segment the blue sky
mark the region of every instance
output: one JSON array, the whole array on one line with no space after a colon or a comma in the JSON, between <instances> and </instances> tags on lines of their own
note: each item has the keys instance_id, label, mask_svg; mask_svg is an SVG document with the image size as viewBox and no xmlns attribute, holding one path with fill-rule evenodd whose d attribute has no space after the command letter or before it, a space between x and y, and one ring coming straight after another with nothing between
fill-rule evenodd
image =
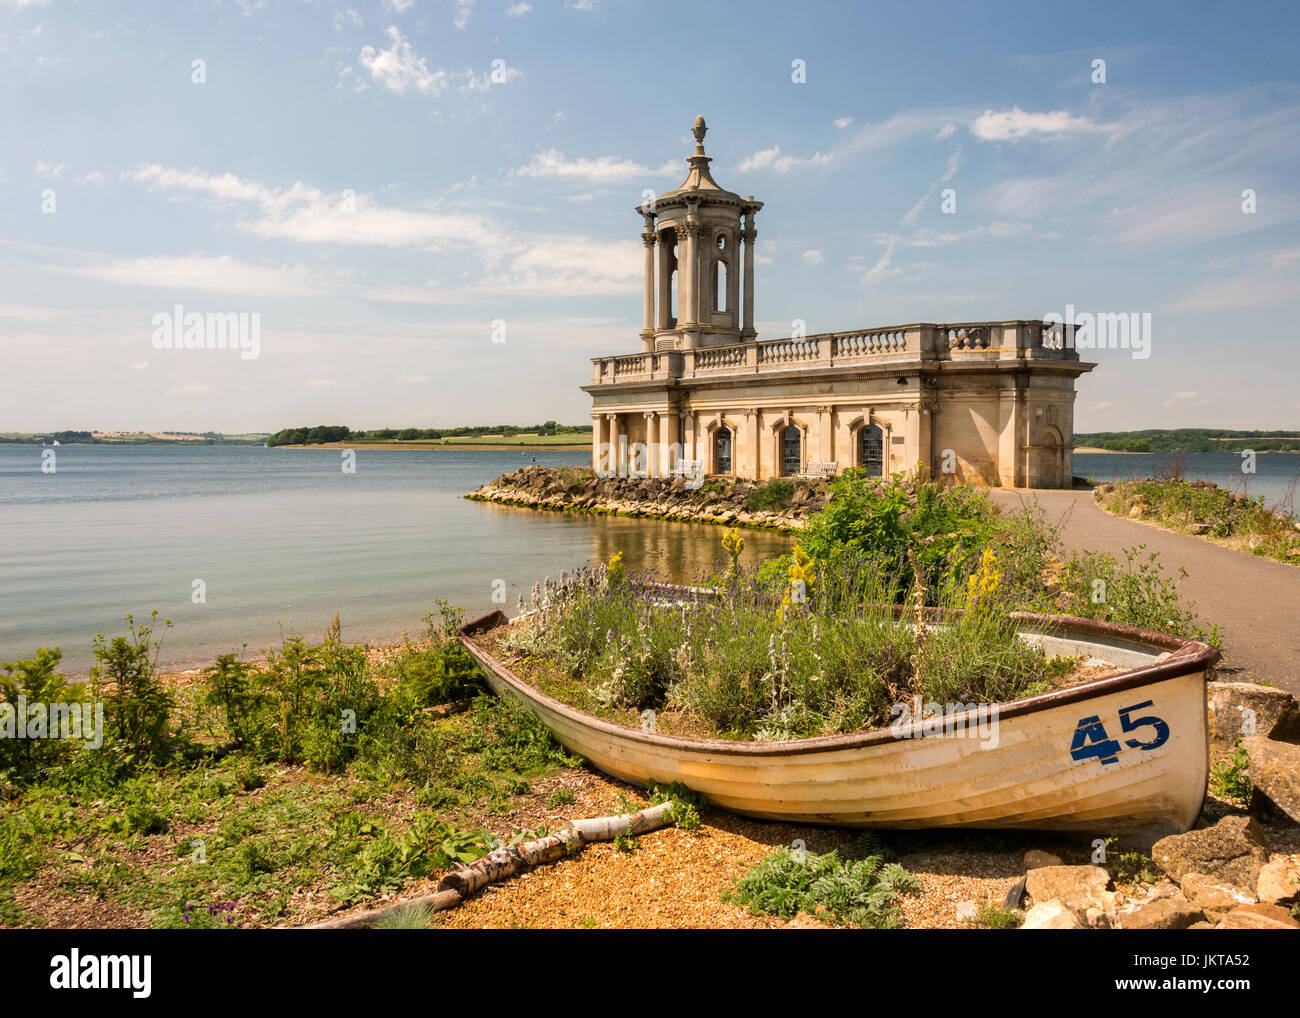
<instances>
[{"instance_id":1,"label":"blue sky","mask_svg":"<svg viewBox=\"0 0 1300 1018\"><path fill-rule=\"evenodd\" d=\"M1300 19L1294 4L649 3L626 0L393 0L376 3L269 0L134 3L0 0L0 429L268 430L322 422L368 427L588 420L589 357L637 350L641 313L640 194L681 183L694 115L705 115L715 178L725 187L761 199L755 303L760 339L786 336L797 318L813 333L892 324L1034 317L1066 310L1152 314L1151 356L1096 350L1099 367L1080 381L1077 430L1194 426L1286 428L1300 424L1296 350L1300 309L1300 93L1294 54ZM261 314L261 355L154 348L152 316L181 304L186 311ZM493 320L506 322L505 343L492 343ZM944 190L955 191L956 212L941 211Z\"/></svg>"}]
</instances>

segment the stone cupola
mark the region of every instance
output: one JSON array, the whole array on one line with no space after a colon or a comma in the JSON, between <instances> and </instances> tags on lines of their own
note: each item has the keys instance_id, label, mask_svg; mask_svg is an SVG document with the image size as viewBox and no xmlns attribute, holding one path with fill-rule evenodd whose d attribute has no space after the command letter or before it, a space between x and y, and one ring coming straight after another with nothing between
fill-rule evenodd
<instances>
[{"instance_id":1,"label":"stone cupola","mask_svg":"<svg viewBox=\"0 0 1300 1018\"><path fill-rule=\"evenodd\" d=\"M751 195L744 197L724 189L713 179L702 143L707 130L703 116L696 116L692 130L697 145L688 160L689 171L682 185L636 207L645 222L642 237L645 248L644 324L641 334L643 352L659 349L691 349L734 344L756 338L753 325L754 215L764 206Z\"/></svg>"}]
</instances>

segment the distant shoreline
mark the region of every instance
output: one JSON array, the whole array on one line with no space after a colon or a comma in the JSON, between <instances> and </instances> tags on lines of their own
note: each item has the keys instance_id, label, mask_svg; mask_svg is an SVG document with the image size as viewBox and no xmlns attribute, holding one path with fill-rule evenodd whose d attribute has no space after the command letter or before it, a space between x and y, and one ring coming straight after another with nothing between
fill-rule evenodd
<instances>
[{"instance_id":1,"label":"distant shoreline","mask_svg":"<svg viewBox=\"0 0 1300 1018\"><path fill-rule=\"evenodd\" d=\"M338 442L275 446L271 448L296 450L325 449L402 450L407 449L429 450L442 449L548 451L591 452L591 444L519 444L458 442L445 444L433 439L427 442L418 441L393 443L377 442Z\"/></svg>"}]
</instances>

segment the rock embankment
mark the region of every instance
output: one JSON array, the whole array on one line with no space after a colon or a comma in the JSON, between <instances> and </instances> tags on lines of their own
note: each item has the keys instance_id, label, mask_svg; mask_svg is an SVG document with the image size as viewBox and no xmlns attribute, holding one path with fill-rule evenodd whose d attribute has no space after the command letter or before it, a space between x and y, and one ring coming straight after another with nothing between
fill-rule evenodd
<instances>
[{"instance_id":1,"label":"rock embankment","mask_svg":"<svg viewBox=\"0 0 1300 1018\"><path fill-rule=\"evenodd\" d=\"M467 499L546 510L629 516L786 530L801 530L808 516L824 507L828 498L828 483L818 479L784 479L773 482L757 482L731 478L706 479L702 484L682 478L599 477L589 469L528 466L502 476L466 495Z\"/></svg>"}]
</instances>

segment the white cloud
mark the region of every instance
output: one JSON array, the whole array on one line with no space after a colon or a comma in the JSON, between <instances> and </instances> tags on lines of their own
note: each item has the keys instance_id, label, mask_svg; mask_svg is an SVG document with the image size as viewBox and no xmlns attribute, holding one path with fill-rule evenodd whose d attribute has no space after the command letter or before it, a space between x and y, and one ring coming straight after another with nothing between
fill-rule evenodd
<instances>
[{"instance_id":1,"label":"white cloud","mask_svg":"<svg viewBox=\"0 0 1300 1018\"><path fill-rule=\"evenodd\" d=\"M240 10L241 16L248 17L265 5L265 0L236 0L236 4Z\"/></svg>"},{"instance_id":2,"label":"white cloud","mask_svg":"<svg viewBox=\"0 0 1300 1018\"><path fill-rule=\"evenodd\" d=\"M899 270L890 268L897 238L890 237L887 243L886 250L873 266L863 275L861 282L875 284L886 275L896 274Z\"/></svg>"},{"instance_id":3,"label":"white cloud","mask_svg":"<svg viewBox=\"0 0 1300 1018\"><path fill-rule=\"evenodd\" d=\"M387 5L396 12L401 13L409 9L413 4L414 0L386 0Z\"/></svg>"},{"instance_id":4,"label":"white cloud","mask_svg":"<svg viewBox=\"0 0 1300 1018\"><path fill-rule=\"evenodd\" d=\"M1098 411L1112 408L1116 405L1112 401L1102 400L1103 401L1089 402L1087 405L1090 410Z\"/></svg>"},{"instance_id":5,"label":"white cloud","mask_svg":"<svg viewBox=\"0 0 1300 1018\"><path fill-rule=\"evenodd\" d=\"M661 176L673 173L678 167L671 161L656 169L649 168L629 159L622 159L612 156L603 156L593 159L582 159L568 160L559 150L551 149L536 155L527 165L510 171L512 176L547 178L580 179L602 183L632 180L649 176Z\"/></svg>"},{"instance_id":6,"label":"white cloud","mask_svg":"<svg viewBox=\"0 0 1300 1018\"><path fill-rule=\"evenodd\" d=\"M89 184L93 184L98 185L104 183L105 178L102 171L95 170L79 178L77 182L84 185Z\"/></svg>"},{"instance_id":7,"label":"white cloud","mask_svg":"<svg viewBox=\"0 0 1300 1018\"><path fill-rule=\"evenodd\" d=\"M211 256L197 254L186 256L160 256L112 259L103 264L73 267L51 267L70 274L120 285L150 287L257 296L295 296L322 292L324 283L315 272L302 265L271 267L240 262L228 255Z\"/></svg>"},{"instance_id":8,"label":"white cloud","mask_svg":"<svg viewBox=\"0 0 1300 1018\"><path fill-rule=\"evenodd\" d=\"M134 363L129 366L129 369L133 371L140 371L147 370L149 366L148 360Z\"/></svg>"},{"instance_id":9,"label":"white cloud","mask_svg":"<svg viewBox=\"0 0 1300 1018\"><path fill-rule=\"evenodd\" d=\"M275 189L229 174L206 174L196 170L176 170L149 163L123 175L153 189L184 195L208 196L223 203L250 202L259 206L262 214L254 220L238 222L240 228L263 238L286 238L305 243L336 243L395 247L418 246L431 251L467 245L486 250L496 250L504 245L504 230L481 215L418 211L381 207L367 195L351 195L352 211L345 211L345 193L330 194L300 181L285 189Z\"/></svg>"},{"instance_id":10,"label":"white cloud","mask_svg":"<svg viewBox=\"0 0 1300 1018\"><path fill-rule=\"evenodd\" d=\"M495 85L507 84L523 76L523 72L518 68L506 65L499 69L494 69L485 73L480 77L471 70L465 71L465 81L460 87L461 92L486 92ZM494 80L497 75L502 80Z\"/></svg>"},{"instance_id":11,"label":"white cloud","mask_svg":"<svg viewBox=\"0 0 1300 1018\"><path fill-rule=\"evenodd\" d=\"M819 265L824 263L825 259L821 251L814 249L803 252L801 256L805 262L811 265Z\"/></svg>"},{"instance_id":12,"label":"white cloud","mask_svg":"<svg viewBox=\"0 0 1300 1018\"><path fill-rule=\"evenodd\" d=\"M1065 111L1053 111L1042 113L1025 112L1016 105L1011 111L997 112L988 109L971 124L971 133L984 140L1013 140L1034 134L1061 135L1068 133L1107 133L1113 129L1083 116L1075 116Z\"/></svg>"},{"instance_id":13,"label":"white cloud","mask_svg":"<svg viewBox=\"0 0 1300 1018\"><path fill-rule=\"evenodd\" d=\"M840 117L832 122L834 127L841 130L848 127L849 125L853 123L854 117Z\"/></svg>"},{"instance_id":14,"label":"white cloud","mask_svg":"<svg viewBox=\"0 0 1300 1018\"><path fill-rule=\"evenodd\" d=\"M306 387L310 389L317 390L334 388L337 384L336 380L332 378L320 378L311 380L306 383Z\"/></svg>"},{"instance_id":15,"label":"white cloud","mask_svg":"<svg viewBox=\"0 0 1300 1018\"><path fill-rule=\"evenodd\" d=\"M354 9L349 8L345 10L335 10L333 17L333 26L336 31L340 31L347 27L360 27L362 24L362 20L358 12Z\"/></svg>"},{"instance_id":16,"label":"white cloud","mask_svg":"<svg viewBox=\"0 0 1300 1018\"><path fill-rule=\"evenodd\" d=\"M399 384L420 384L428 382L427 376L405 374L398 377Z\"/></svg>"},{"instance_id":17,"label":"white cloud","mask_svg":"<svg viewBox=\"0 0 1300 1018\"><path fill-rule=\"evenodd\" d=\"M524 2L519 2L508 6L505 11L507 18L514 18L521 17L532 9L531 4Z\"/></svg>"},{"instance_id":18,"label":"white cloud","mask_svg":"<svg viewBox=\"0 0 1300 1018\"><path fill-rule=\"evenodd\" d=\"M399 95L404 95L412 91L426 95L438 95L447 87L449 76L444 70L430 71L423 57L418 55L396 26L390 26L385 30L391 44L388 49L378 51L372 46L363 46L358 59L362 67L369 71L374 82Z\"/></svg>"},{"instance_id":19,"label":"white cloud","mask_svg":"<svg viewBox=\"0 0 1300 1018\"><path fill-rule=\"evenodd\" d=\"M942 140L952 135L957 129L955 124L948 122L943 125L936 134L935 137L938 140Z\"/></svg>"},{"instance_id":20,"label":"white cloud","mask_svg":"<svg viewBox=\"0 0 1300 1018\"><path fill-rule=\"evenodd\" d=\"M769 169L778 174L783 174L796 167L803 166L824 165L832 160L831 154L818 152L808 157L781 155L779 144L769 149L760 150L743 160L736 168L738 172L744 172Z\"/></svg>"},{"instance_id":21,"label":"white cloud","mask_svg":"<svg viewBox=\"0 0 1300 1018\"><path fill-rule=\"evenodd\" d=\"M465 30L468 24L477 0L455 0L455 11L454 26L459 30Z\"/></svg>"},{"instance_id":22,"label":"white cloud","mask_svg":"<svg viewBox=\"0 0 1300 1018\"><path fill-rule=\"evenodd\" d=\"M34 168L34 173L40 176L49 176L58 177L64 170L67 164L53 164L42 161L37 161Z\"/></svg>"}]
</instances>

